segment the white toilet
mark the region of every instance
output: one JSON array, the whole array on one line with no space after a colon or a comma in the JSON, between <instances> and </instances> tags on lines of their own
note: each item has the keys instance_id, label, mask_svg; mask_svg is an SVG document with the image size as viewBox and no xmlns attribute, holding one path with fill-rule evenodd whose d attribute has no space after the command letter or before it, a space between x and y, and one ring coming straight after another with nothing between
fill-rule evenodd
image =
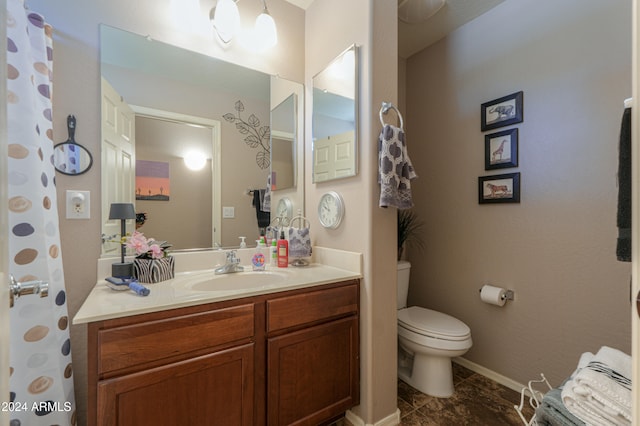
<instances>
[{"instance_id":1,"label":"white toilet","mask_svg":"<svg viewBox=\"0 0 640 426\"><path fill-rule=\"evenodd\" d=\"M461 321L451 316L435 311L417 306L407 307L407 301L411 263L401 260L398 264L398 293L397 306L399 347L398 352L398 377L408 384L426 394L437 397L450 397L454 391L451 358L463 355L473 345L469 327Z\"/></svg>"}]
</instances>

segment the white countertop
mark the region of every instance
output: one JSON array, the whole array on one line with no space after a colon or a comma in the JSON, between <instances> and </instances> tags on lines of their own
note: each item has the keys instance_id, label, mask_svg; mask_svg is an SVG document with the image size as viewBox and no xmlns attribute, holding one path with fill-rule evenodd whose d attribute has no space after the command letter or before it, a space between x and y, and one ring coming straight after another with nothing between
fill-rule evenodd
<instances>
[{"instance_id":1,"label":"white countertop","mask_svg":"<svg viewBox=\"0 0 640 426\"><path fill-rule=\"evenodd\" d=\"M150 291L149 296L139 296L130 290L120 291L113 290L106 285L106 281L102 280L97 283L73 319L73 324L79 324L146 313L233 299L315 286L345 280L362 278L361 272L353 268L345 269L318 263L313 263L304 267L273 268L263 272L241 272L224 275L214 275L214 269L207 269L175 273L176 278L158 283L144 284ZM332 257L325 252L323 258Z\"/></svg>"}]
</instances>

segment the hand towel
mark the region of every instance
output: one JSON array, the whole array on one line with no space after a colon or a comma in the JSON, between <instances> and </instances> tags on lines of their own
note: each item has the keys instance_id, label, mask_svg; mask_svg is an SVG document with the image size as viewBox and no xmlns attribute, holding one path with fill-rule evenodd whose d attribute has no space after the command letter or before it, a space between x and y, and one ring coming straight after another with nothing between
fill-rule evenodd
<instances>
[{"instance_id":1,"label":"hand towel","mask_svg":"<svg viewBox=\"0 0 640 426\"><path fill-rule=\"evenodd\" d=\"M271 210L271 193L272 189L271 186L271 174L269 173L267 177L267 185L262 200L262 211L266 212L270 212Z\"/></svg>"},{"instance_id":2,"label":"hand towel","mask_svg":"<svg viewBox=\"0 0 640 426\"><path fill-rule=\"evenodd\" d=\"M253 192L253 205L256 210L256 215L259 228L265 228L269 226L270 222L270 212L266 212L262 210L261 195L261 191L264 196L264 190L260 190L255 189Z\"/></svg>"},{"instance_id":3,"label":"hand towel","mask_svg":"<svg viewBox=\"0 0 640 426\"><path fill-rule=\"evenodd\" d=\"M567 382L562 392L562 401L570 412L588 424L604 425L631 425L631 358L626 354L615 349L603 346L588 364L577 372L573 378Z\"/></svg>"},{"instance_id":4,"label":"hand towel","mask_svg":"<svg viewBox=\"0 0 640 426\"><path fill-rule=\"evenodd\" d=\"M289 257L298 258L307 257L311 256L312 251L311 244L310 233L308 227L298 228L291 226L288 231L289 249Z\"/></svg>"},{"instance_id":5,"label":"hand towel","mask_svg":"<svg viewBox=\"0 0 640 426\"><path fill-rule=\"evenodd\" d=\"M631 192L632 188L631 169L631 108L624 108L619 141L618 187L618 195L617 218L618 235L616 249L617 260L627 262L631 262Z\"/></svg>"},{"instance_id":6,"label":"hand towel","mask_svg":"<svg viewBox=\"0 0 640 426\"><path fill-rule=\"evenodd\" d=\"M396 207L399 209L407 209L413 207L413 203L410 185L410 181L417 177L408 154L405 139L404 131L400 128L387 124L383 128L379 137L378 143L379 153L379 166L378 181L381 185L379 207Z\"/></svg>"}]
</instances>

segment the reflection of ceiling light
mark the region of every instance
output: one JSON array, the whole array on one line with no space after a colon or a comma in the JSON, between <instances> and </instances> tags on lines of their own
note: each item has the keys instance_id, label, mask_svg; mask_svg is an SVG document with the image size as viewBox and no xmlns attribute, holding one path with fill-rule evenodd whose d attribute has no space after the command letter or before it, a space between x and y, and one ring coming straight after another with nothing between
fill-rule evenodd
<instances>
[{"instance_id":1,"label":"reflection of ceiling light","mask_svg":"<svg viewBox=\"0 0 640 426\"><path fill-rule=\"evenodd\" d=\"M447 0L400 0L398 6L398 18L403 22L411 24L424 22L439 11L445 4Z\"/></svg>"},{"instance_id":2,"label":"reflection of ceiling light","mask_svg":"<svg viewBox=\"0 0 640 426\"><path fill-rule=\"evenodd\" d=\"M185 165L191 170L196 171L201 170L206 165L207 159L201 152L191 151L186 154L184 158Z\"/></svg>"},{"instance_id":3,"label":"reflection of ceiling light","mask_svg":"<svg viewBox=\"0 0 640 426\"><path fill-rule=\"evenodd\" d=\"M218 0L216 5L210 12L210 16L211 22L220 40L225 44L230 43L238 31L240 26L240 17L238 8L234 0Z\"/></svg>"}]
</instances>

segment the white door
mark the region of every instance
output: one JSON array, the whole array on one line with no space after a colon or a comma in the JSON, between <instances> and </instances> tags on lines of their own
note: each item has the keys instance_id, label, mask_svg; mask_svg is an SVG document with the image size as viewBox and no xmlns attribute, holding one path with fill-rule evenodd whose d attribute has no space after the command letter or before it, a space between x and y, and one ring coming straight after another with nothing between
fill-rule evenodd
<instances>
[{"instance_id":1,"label":"white door","mask_svg":"<svg viewBox=\"0 0 640 426\"><path fill-rule=\"evenodd\" d=\"M354 148L355 138L355 131L351 130L346 132L321 139L314 140L314 166L313 170L314 176L314 182L320 182L336 178L351 176L355 175L355 160L353 157L356 151Z\"/></svg>"},{"instance_id":2,"label":"white door","mask_svg":"<svg viewBox=\"0 0 640 426\"><path fill-rule=\"evenodd\" d=\"M119 236L121 231L119 220L108 220L110 202L127 203L135 203L135 116L132 109L106 80L102 77L102 149L101 153L102 161L102 232L105 236L102 253L117 253L120 247L118 239L113 236Z\"/></svg>"}]
</instances>

